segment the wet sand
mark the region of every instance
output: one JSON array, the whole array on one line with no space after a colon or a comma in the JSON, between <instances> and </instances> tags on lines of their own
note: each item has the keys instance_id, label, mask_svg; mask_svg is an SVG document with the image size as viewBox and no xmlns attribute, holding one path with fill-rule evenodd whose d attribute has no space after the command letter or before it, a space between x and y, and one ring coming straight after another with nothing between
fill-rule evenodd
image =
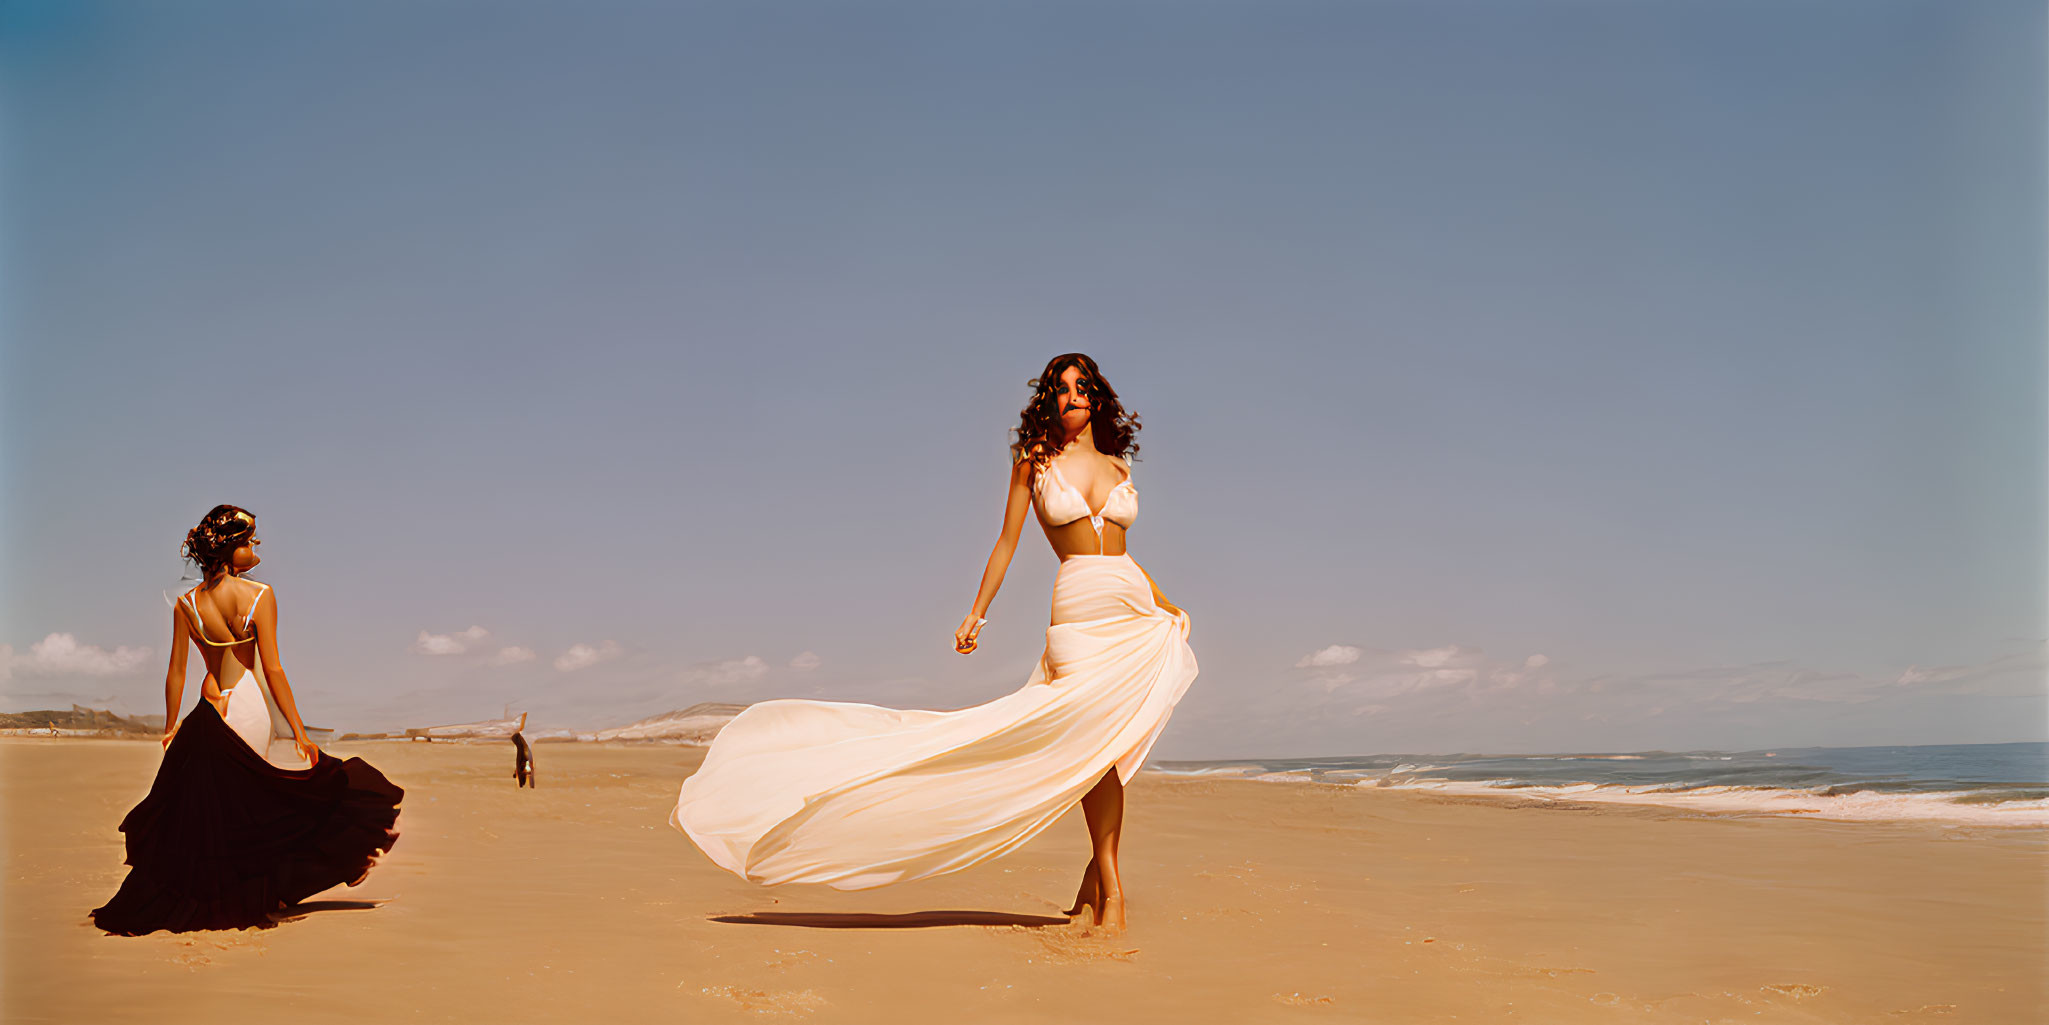
<instances>
[{"instance_id":1,"label":"wet sand","mask_svg":"<svg viewBox=\"0 0 2049 1025\"><path fill-rule=\"evenodd\" d=\"M291 1021L697 1022L798 1020L824 1022L2025 1022L2049 1020L2049 831L1694 815L1655 808L1541 804L1316 785L1142 775L1130 789L1123 854L1133 928L1115 938L1063 924L1087 851L1078 811L1016 854L955 875L871 892L752 887L717 870L665 822L678 785L700 756L688 747L540 745L540 789L514 789L511 745L334 744L334 754L362 754L407 790L399 844L362 886L323 893L306 916L273 929L124 938L100 935L85 918L122 879L119 818L146 791L159 754L154 742L1 738L0 1008L8 1022L216 1022L254 1015Z\"/></svg>"}]
</instances>

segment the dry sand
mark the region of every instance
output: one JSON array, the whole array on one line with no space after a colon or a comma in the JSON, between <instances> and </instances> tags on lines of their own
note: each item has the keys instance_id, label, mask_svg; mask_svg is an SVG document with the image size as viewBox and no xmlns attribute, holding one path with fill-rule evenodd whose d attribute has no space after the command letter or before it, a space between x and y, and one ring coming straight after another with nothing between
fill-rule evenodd
<instances>
[{"instance_id":1,"label":"dry sand","mask_svg":"<svg viewBox=\"0 0 2049 1025\"><path fill-rule=\"evenodd\" d=\"M872 892L757 888L719 872L665 822L678 785L700 757L692 748L546 744L539 749L540 790L514 790L511 745L335 744L334 753L364 755L407 789L399 844L364 885L316 899L380 904L330 907L272 929L123 938L100 935L85 918L122 879L119 818L146 790L159 754L154 742L0 739L5 868L0 1005L8 1022L430 1021L563 1022L1719 1022L2032 1022L2044 1020L2049 837L2044 832L1700 816L1647 808L1550 806L1316 785L1140 776L1129 792L1124 859L1133 928L1114 939L1052 922L1073 893L1086 853L1078 812L1016 854L956 875Z\"/></svg>"}]
</instances>

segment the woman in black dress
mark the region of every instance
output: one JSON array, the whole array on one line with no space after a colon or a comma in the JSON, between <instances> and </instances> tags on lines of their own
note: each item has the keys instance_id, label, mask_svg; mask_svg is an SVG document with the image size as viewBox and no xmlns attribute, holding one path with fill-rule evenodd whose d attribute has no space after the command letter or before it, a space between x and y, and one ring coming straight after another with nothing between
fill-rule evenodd
<instances>
[{"instance_id":1,"label":"woman in black dress","mask_svg":"<svg viewBox=\"0 0 2049 1025\"><path fill-rule=\"evenodd\" d=\"M391 848L402 791L360 758L340 759L321 752L308 738L276 649L276 594L243 574L258 563L254 516L236 506L220 505L187 534L186 554L201 566L204 581L180 598L173 610L171 657L167 675L165 753L150 792L121 822L130 872L114 898L90 914L97 926L116 934L268 926L278 911L337 884L362 882L378 855ZM189 642L199 650L207 671L200 701L179 723Z\"/></svg>"}]
</instances>

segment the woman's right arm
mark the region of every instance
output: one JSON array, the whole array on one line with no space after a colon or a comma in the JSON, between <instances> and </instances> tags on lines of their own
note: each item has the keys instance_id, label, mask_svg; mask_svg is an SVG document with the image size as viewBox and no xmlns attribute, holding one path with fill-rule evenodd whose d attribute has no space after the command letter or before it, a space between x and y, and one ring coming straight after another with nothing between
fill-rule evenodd
<instances>
[{"instance_id":1,"label":"woman's right arm","mask_svg":"<svg viewBox=\"0 0 2049 1025\"><path fill-rule=\"evenodd\" d=\"M286 674L282 667L277 645L277 603L275 589L269 589L258 594L252 610L258 653L265 679L269 682L272 700L291 728L298 754L309 762L317 764L320 750L308 737Z\"/></svg>"},{"instance_id":2,"label":"woman's right arm","mask_svg":"<svg viewBox=\"0 0 2049 1025\"><path fill-rule=\"evenodd\" d=\"M981 627L977 620L984 618L999 589L1020 537L1024 521L1030 509L1032 464L1028 458L1015 461L1011 471L1002 529L989 557L972 607L956 632L956 649L965 654L973 650L972 644Z\"/></svg>"},{"instance_id":3,"label":"woman's right arm","mask_svg":"<svg viewBox=\"0 0 2049 1025\"><path fill-rule=\"evenodd\" d=\"M171 650L165 685L167 708L162 744L167 747L178 727L189 650L188 625L181 609L174 605L171 610L173 620Z\"/></svg>"}]
</instances>

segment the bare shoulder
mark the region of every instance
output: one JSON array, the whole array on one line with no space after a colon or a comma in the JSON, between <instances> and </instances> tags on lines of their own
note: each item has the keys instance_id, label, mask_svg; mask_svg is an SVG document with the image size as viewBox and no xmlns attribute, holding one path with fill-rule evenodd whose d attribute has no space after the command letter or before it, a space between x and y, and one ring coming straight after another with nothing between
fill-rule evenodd
<instances>
[{"instance_id":1,"label":"bare shoulder","mask_svg":"<svg viewBox=\"0 0 2049 1025\"><path fill-rule=\"evenodd\" d=\"M1011 483L1013 487L1023 487L1028 489L1033 485L1035 474L1035 469L1033 461L1028 455L1014 460L1011 470Z\"/></svg>"},{"instance_id":2,"label":"bare shoulder","mask_svg":"<svg viewBox=\"0 0 2049 1025\"><path fill-rule=\"evenodd\" d=\"M1106 474L1111 481L1116 482L1130 477L1130 468L1128 464L1122 457L1106 453L1100 453L1100 473Z\"/></svg>"},{"instance_id":3,"label":"bare shoulder","mask_svg":"<svg viewBox=\"0 0 2049 1025\"><path fill-rule=\"evenodd\" d=\"M252 614L266 606L274 609L276 596L273 588L264 583L246 578L241 578L239 582L243 585L243 592L238 598L238 605L245 605Z\"/></svg>"}]
</instances>

